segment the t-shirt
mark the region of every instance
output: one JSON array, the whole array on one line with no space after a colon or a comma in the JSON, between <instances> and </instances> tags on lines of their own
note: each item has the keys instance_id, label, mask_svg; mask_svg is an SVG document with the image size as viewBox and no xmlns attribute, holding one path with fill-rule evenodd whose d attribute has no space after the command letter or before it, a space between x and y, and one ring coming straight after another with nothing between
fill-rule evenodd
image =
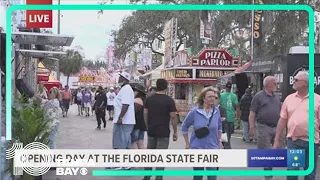
<instances>
[{"instance_id":1,"label":"t-shirt","mask_svg":"<svg viewBox=\"0 0 320 180\"><path fill-rule=\"evenodd\" d=\"M234 122L235 120L235 116L236 104L238 104L238 99L236 95L236 94L229 92L225 92L221 94L220 102L221 106L222 106L226 109L226 113L227 115L226 120L229 122Z\"/></svg>"},{"instance_id":2,"label":"t-shirt","mask_svg":"<svg viewBox=\"0 0 320 180\"><path fill-rule=\"evenodd\" d=\"M107 96L108 101L108 105L111 106L115 105L114 104L114 100L116 96L117 95L113 92L108 92L106 96Z\"/></svg>"},{"instance_id":3,"label":"t-shirt","mask_svg":"<svg viewBox=\"0 0 320 180\"><path fill-rule=\"evenodd\" d=\"M119 117L122 109L122 107L124 104L129 105L128 109L126 113L122 119L122 124L135 124L136 122L135 118L134 103L134 92L130 85L129 84L125 84L120 90L117 96L115 97L114 102L114 116L113 123L117 123Z\"/></svg>"},{"instance_id":4,"label":"t-shirt","mask_svg":"<svg viewBox=\"0 0 320 180\"><path fill-rule=\"evenodd\" d=\"M170 135L170 114L171 112L175 112L177 111L176 106L174 100L170 97L164 94L157 94L158 93L148 97L146 100L145 105L145 109L148 109L147 125L148 129L147 132L149 137L157 137L162 138L169 137Z\"/></svg>"}]
</instances>

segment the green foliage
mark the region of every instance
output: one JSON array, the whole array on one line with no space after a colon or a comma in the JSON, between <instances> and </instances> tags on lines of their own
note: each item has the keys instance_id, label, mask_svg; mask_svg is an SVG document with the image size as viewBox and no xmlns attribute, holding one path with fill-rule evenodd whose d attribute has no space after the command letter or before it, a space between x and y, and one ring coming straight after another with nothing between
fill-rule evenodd
<instances>
[{"instance_id":1,"label":"green foliage","mask_svg":"<svg viewBox=\"0 0 320 180\"><path fill-rule=\"evenodd\" d=\"M67 50L65 56L64 54L60 60L60 70L66 77L67 75L67 85L69 82L69 78L71 74L75 74L79 72L80 72L83 63L83 59L81 55L78 51L74 50Z\"/></svg>"},{"instance_id":2,"label":"green foliage","mask_svg":"<svg viewBox=\"0 0 320 180\"><path fill-rule=\"evenodd\" d=\"M41 107L31 103L32 104L28 103L28 98L24 95L22 95L12 109L12 137L13 141L9 142L8 147L14 143L14 142L18 142L23 143L24 146L30 143L35 142L39 142L44 144L48 144L49 140L49 136L51 121L51 119L47 119L44 115L44 111ZM33 179L35 178L25 173L22 178L25 180ZM10 168L9 170L12 174L13 170L13 160L9 161L9 166Z\"/></svg>"},{"instance_id":3,"label":"green foliage","mask_svg":"<svg viewBox=\"0 0 320 180\"><path fill-rule=\"evenodd\" d=\"M140 43L151 47L151 45L156 39L164 42L163 33L165 23L173 17L178 18L178 44L185 39L187 47L191 47L193 52L198 52L203 46L200 39L200 19L207 23L209 14L212 19L212 40L208 46L213 47L221 47L229 49L238 49L241 59L249 59L250 55L251 11L136 11L130 16L124 18L119 29L114 31L115 56L118 58L124 57L126 53L130 51L133 46ZM308 27L308 17L307 12L301 11L263 11L264 20L262 26L262 38L261 42L253 47L255 57L281 53L286 53L292 46L303 45L308 45L307 36L306 32ZM166 4L252 4L252 0L158 0L158 3ZM319 7L319 2L307 0L285 0L281 1L277 0L264 0L264 4L307 4L313 7ZM148 0L131 0L132 3L148 3ZM156 52L154 49L153 52L162 55L164 55L160 52Z\"/></svg>"}]
</instances>

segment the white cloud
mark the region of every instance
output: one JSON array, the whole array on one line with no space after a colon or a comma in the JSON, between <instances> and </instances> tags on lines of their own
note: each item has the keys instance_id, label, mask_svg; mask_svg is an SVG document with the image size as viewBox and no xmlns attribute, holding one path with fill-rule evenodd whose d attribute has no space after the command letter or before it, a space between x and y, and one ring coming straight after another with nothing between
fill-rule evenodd
<instances>
[{"instance_id":1,"label":"white cloud","mask_svg":"<svg viewBox=\"0 0 320 180\"><path fill-rule=\"evenodd\" d=\"M86 58L91 59L95 59L97 55L105 54L106 49L108 46L111 39L110 34L111 30L118 28L121 22L124 17L130 15L132 11L104 11L103 15L98 16L98 11L81 11L71 10L69 11L61 11L60 26L60 34L73 35L75 38L72 44L72 47L79 45L83 47ZM62 0L61 4L97 4L99 1L94 0L90 1L82 1L66 0ZM57 34L57 20L58 15L57 11L53 11L53 26L52 31ZM57 1L54 1L54 4L57 4ZM120 1L123 3L126 1Z\"/></svg>"}]
</instances>

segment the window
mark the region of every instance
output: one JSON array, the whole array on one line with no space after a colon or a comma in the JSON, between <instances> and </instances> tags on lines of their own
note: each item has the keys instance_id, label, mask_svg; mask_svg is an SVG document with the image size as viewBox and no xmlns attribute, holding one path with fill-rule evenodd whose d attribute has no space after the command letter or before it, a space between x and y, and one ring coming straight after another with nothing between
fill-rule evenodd
<instances>
[{"instance_id":1,"label":"window","mask_svg":"<svg viewBox=\"0 0 320 180\"><path fill-rule=\"evenodd\" d=\"M184 100L186 100L187 92L188 87L187 84L176 84L175 87L175 99Z\"/></svg>"}]
</instances>

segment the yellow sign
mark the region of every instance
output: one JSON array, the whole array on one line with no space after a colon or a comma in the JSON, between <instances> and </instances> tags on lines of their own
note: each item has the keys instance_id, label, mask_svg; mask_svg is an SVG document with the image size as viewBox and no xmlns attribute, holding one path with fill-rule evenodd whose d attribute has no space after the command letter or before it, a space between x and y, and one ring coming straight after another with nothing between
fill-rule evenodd
<instances>
[{"instance_id":1,"label":"yellow sign","mask_svg":"<svg viewBox=\"0 0 320 180\"><path fill-rule=\"evenodd\" d=\"M182 69L180 70L175 70L175 78L192 78L192 69Z\"/></svg>"},{"instance_id":2,"label":"yellow sign","mask_svg":"<svg viewBox=\"0 0 320 180\"><path fill-rule=\"evenodd\" d=\"M95 78L95 76L79 76L79 82L93 82Z\"/></svg>"}]
</instances>

